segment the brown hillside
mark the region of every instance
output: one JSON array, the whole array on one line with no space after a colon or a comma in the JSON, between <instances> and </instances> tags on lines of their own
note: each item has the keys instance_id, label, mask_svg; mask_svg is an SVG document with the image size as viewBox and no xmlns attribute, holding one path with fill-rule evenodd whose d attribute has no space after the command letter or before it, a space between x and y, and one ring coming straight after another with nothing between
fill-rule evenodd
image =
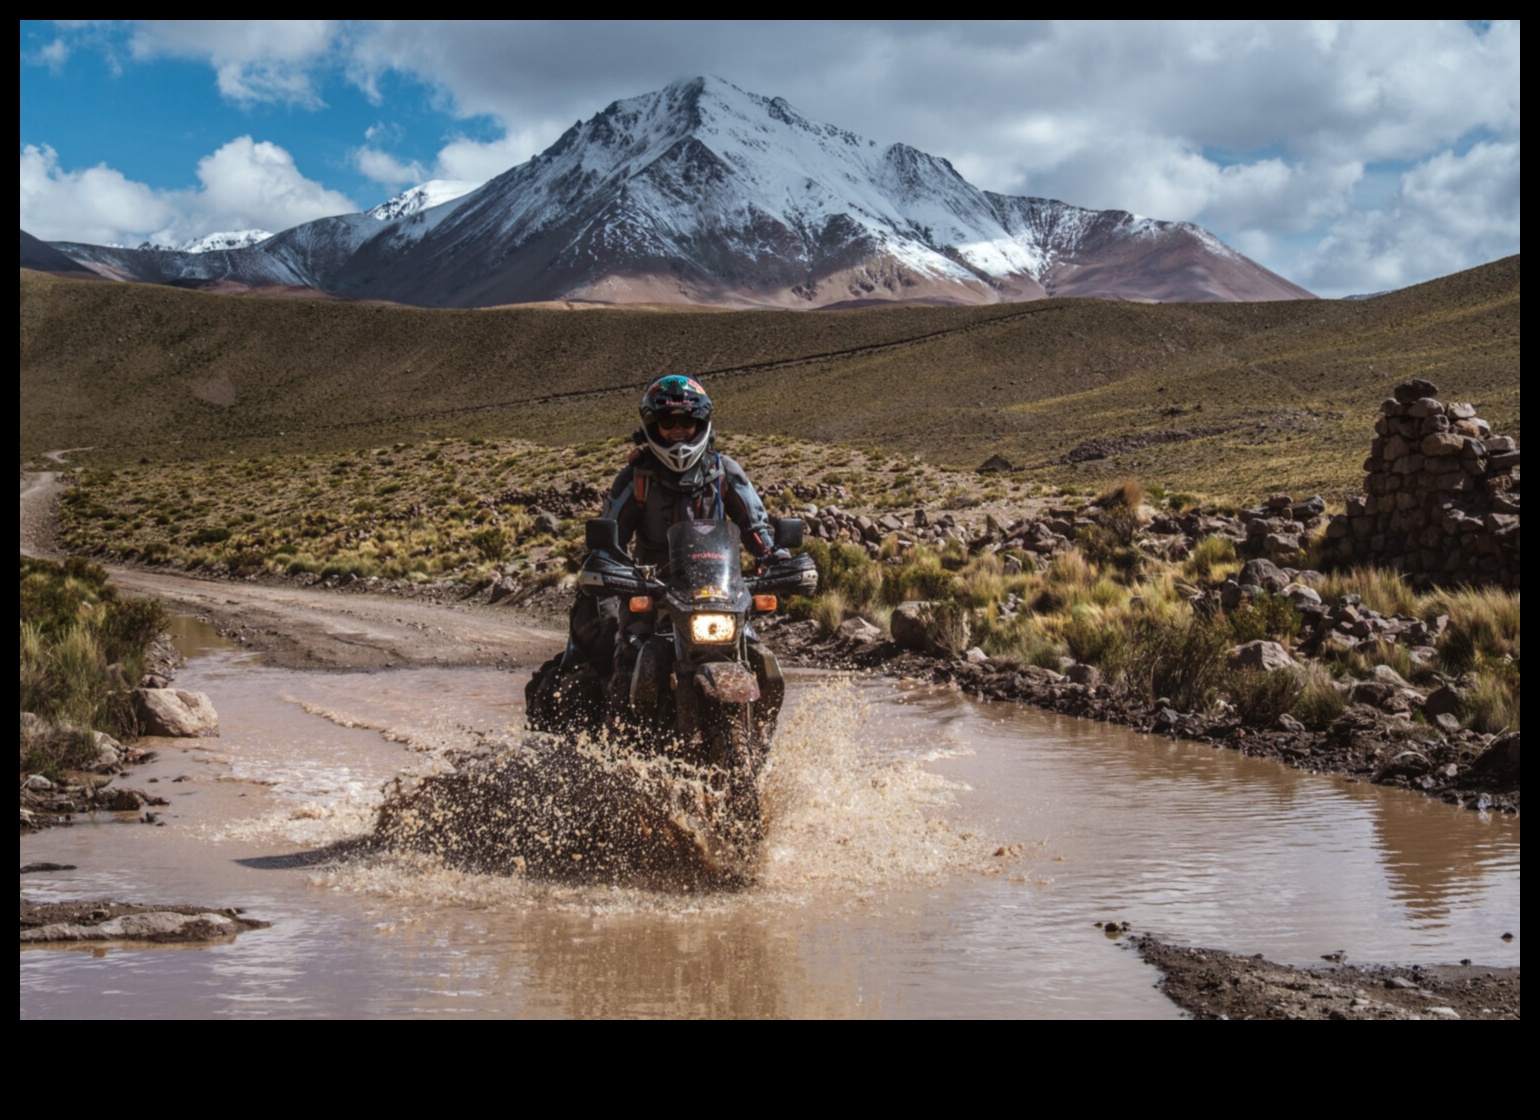
<instances>
[{"instance_id":1,"label":"brown hillside","mask_svg":"<svg viewBox=\"0 0 1540 1120\"><path fill-rule=\"evenodd\" d=\"M510 435L546 442L573 442L628 430L641 384L664 371L704 376L727 429L880 445L967 467L997 453L1052 480L1092 482L1103 475L1134 473L1167 485L1236 495L1275 488L1343 489L1355 479L1375 407L1395 382L1414 375L1432 378L1447 396L1474 400L1497 431L1519 435L1519 257L1515 257L1372 300L1148 305L1062 299L975 307L902 306L819 313L596 310L583 314L551 309L426 310L330 302L245 300L143 285L87 283L21 271L21 452L23 461L49 448L91 445L106 462L362 446L428 435ZM1093 438L1124 453L1068 467L1057 460ZM1131 449L1161 431L1193 433L1193 439Z\"/></svg>"}]
</instances>

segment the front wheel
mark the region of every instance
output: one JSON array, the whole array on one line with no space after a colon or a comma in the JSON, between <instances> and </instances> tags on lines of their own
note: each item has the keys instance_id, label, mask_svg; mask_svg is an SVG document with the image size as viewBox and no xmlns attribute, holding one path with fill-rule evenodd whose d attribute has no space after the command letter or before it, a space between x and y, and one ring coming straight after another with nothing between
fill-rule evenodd
<instances>
[{"instance_id":1,"label":"front wheel","mask_svg":"<svg viewBox=\"0 0 1540 1120\"><path fill-rule=\"evenodd\" d=\"M733 705L722 704L714 714L708 738L712 762L724 771L727 779L727 806L735 823L746 841L756 842L763 836L759 795L759 779L765 759L765 744L758 732L751 704Z\"/></svg>"}]
</instances>

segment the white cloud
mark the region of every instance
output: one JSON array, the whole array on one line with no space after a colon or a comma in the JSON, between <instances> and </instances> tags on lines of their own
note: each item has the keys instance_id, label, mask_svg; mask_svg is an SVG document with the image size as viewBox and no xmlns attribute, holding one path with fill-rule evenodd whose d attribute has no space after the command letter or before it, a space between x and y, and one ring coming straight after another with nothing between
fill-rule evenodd
<instances>
[{"instance_id":1,"label":"white cloud","mask_svg":"<svg viewBox=\"0 0 1540 1120\"><path fill-rule=\"evenodd\" d=\"M1476 144L1462 155L1446 149L1402 174L1397 195L1384 207L1352 212L1334 223L1327 234L1296 257L1290 274L1321 294L1340 295L1388 289L1467 268L1520 251L1520 144L1515 142Z\"/></svg>"},{"instance_id":2,"label":"white cloud","mask_svg":"<svg viewBox=\"0 0 1540 1120\"><path fill-rule=\"evenodd\" d=\"M440 150L436 158L435 178L471 181L484 181L527 161L550 144L560 132L537 128L532 130L510 131L497 140L483 142L461 137L451 141Z\"/></svg>"},{"instance_id":3,"label":"white cloud","mask_svg":"<svg viewBox=\"0 0 1540 1120\"><path fill-rule=\"evenodd\" d=\"M323 62L337 40L339 20L151 20L137 22L128 44L136 58L147 59L165 55L206 60L216 71L218 87L223 95L239 102L275 101L314 106L321 104L314 88L312 70Z\"/></svg>"},{"instance_id":4,"label":"white cloud","mask_svg":"<svg viewBox=\"0 0 1540 1120\"><path fill-rule=\"evenodd\" d=\"M57 154L51 147L27 145L20 152L20 228L44 240L72 240L90 243L138 243L146 232L171 220L174 208L146 185L129 180L119 172L104 165L77 171L67 171L59 167Z\"/></svg>"},{"instance_id":5,"label":"white cloud","mask_svg":"<svg viewBox=\"0 0 1540 1120\"><path fill-rule=\"evenodd\" d=\"M40 48L37 52L37 59L55 72L59 72L71 53L69 45L64 39L58 38Z\"/></svg>"},{"instance_id":6,"label":"white cloud","mask_svg":"<svg viewBox=\"0 0 1540 1120\"><path fill-rule=\"evenodd\" d=\"M280 230L327 215L354 212L359 208L347 197L304 177L288 152L277 145L243 136L231 141L199 161L197 173L201 186L190 190L157 191L103 165L81 171L63 170L52 148L28 146L21 150L21 228L45 240L71 240L102 244L177 243L213 232L254 228Z\"/></svg>"},{"instance_id":7,"label":"white cloud","mask_svg":"<svg viewBox=\"0 0 1540 1120\"><path fill-rule=\"evenodd\" d=\"M370 147L362 147L356 153L356 161L359 171L372 181L392 188L419 184L431 176L418 161L403 162L386 152Z\"/></svg>"}]
</instances>

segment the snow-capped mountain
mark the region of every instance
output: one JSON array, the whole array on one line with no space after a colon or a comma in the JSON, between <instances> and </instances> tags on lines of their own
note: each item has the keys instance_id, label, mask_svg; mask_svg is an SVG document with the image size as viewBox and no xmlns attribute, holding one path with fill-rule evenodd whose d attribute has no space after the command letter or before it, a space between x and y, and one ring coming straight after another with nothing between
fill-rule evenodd
<instances>
[{"instance_id":1,"label":"snow-capped mountain","mask_svg":"<svg viewBox=\"0 0 1540 1120\"><path fill-rule=\"evenodd\" d=\"M383 221L391 221L457 199L481 186L480 182L457 180L431 180L403 192L365 212L370 217Z\"/></svg>"},{"instance_id":2,"label":"snow-capped mountain","mask_svg":"<svg viewBox=\"0 0 1540 1120\"><path fill-rule=\"evenodd\" d=\"M1308 293L1241 256L1195 225L984 192L966 182L947 161L898 143L886 146L803 116L782 100L750 94L720 79L699 78L614 104L570 129L542 154L457 197L439 184L425 184L369 212L307 223L252 247L192 256L61 244L55 247L103 272L143 279L305 285L343 296L394 300L425 306L480 306L554 299L805 307L899 300L973 303L1070 294L1146 300L1241 300L1309 297Z\"/></svg>"},{"instance_id":3,"label":"snow-capped mountain","mask_svg":"<svg viewBox=\"0 0 1540 1120\"><path fill-rule=\"evenodd\" d=\"M254 246L273 236L272 232L258 229L251 229L239 231L219 232L186 241L176 247L176 251L195 254L208 252L240 249Z\"/></svg>"}]
</instances>

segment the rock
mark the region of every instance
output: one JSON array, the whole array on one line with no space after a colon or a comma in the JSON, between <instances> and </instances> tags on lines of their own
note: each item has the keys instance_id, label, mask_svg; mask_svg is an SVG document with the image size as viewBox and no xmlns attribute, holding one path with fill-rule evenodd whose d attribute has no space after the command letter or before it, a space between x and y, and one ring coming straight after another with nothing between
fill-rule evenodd
<instances>
[{"instance_id":1,"label":"rock","mask_svg":"<svg viewBox=\"0 0 1540 1120\"><path fill-rule=\"evenodd\" d=\"M1425 379L1418 378L1408 380L1396 385L1392 392L1397 403L1410 404L1422 398L1433 398L1437 396L1438 391L1434 383Z\"/></svg>"},{"instance_id":2,"label":"rock","mask_svg":"<svg viewBox=\"0 0 1540 1120\"><path fill-rule=\"evenodd\" d=\"M1397 689L1408 689L1412 687L1401 675L1388 665L1380 664L1373 667L1370 675L1373 680L1387 684Z\"/></svg>"},{"instance_id":3,"label":"rock","mask_svg":"<svg viewBox=\"0 0 1540 1120\"><path fill-rule=\"evenodd\" d=\"M204 693L166 688L162 689L139 689L134 692L136 711L144 734L174 737L209 737L218 735L218 715L209 698Z\"/></svg>"},{"instance_id":4,"label":"rock","mask_svg":"<svg viewBox=\"0 0 1540 1120\"><path fill-rule=\"evenodd\" d=\"M1324 514L1326 507L1325 499L1320 494L1295 503L1290 507L1291 515L1295 521L1303 522Z\"/></svg>"},{"instance_id":5,"label":"rock","mask_svg":"<svg viewBox=\"0 0 1540 1120\"><path fill-rule=\"evenodd\" d=\"M51 790L55 788L55 784L45 776L40 774L32 774L22 783L24 788L36 792L42 792Z\"/></svg>"},{"instance_id":6,"label":"rock","mask_svg":"<svg viewBox=\"0 0 1540 1120\"><path fill-rule=\"evenodd\" d=\"M1322 599L1319 593L1312 588L1299 583L1292 583L1284 589L1284 596L1297 606L1305 604L1317 605L1322 603Z\"/></svg>"},{"instance_id":7,"label":"rock","mask_svg":"<svg viewBox=\"0 0 1540 1120\"><path fill-rule=\"evenodd\" d=\"M1431 764L1426 757L1416 751L1404 751L1397 754L1377 771L1373 779L1377 783L1398 777L1417 778L1429 772Z\"/></svg>"},{"instance_id":8,"label":"rock","mask_svg":"<svg viewBox=\"0 0 1540 1120\"><path fill-rule=\"evenodd\" d=\"M981 664L989 662L990 658L981 647L973 646L968 649L965 654L965 660L970 663L975 664Z\"/></svg>"},{"instance_id":9,"label":"rock","mask_svg":"<svg viewBox=\"0 0 1540 1120\"><path fill-rule=\"evenodd\" d=\"M141 791L127 788L104 790L99 800L100 807L108 811L123 812L135 812L152 801Z\"/></svg>"},{"instance_id":10,"label":"rock","mask_svg":"<svg viewBox=\"0 0 1540 1120\"><path fill-rule=\"evenodd\" d=\"M1423 708L1424 714L1431 718L1447 715L1456 718L1462 713L1465 703L1463 693L1453 686L1446 685L1434 690L1427 698Z\"/></svg>"},{"instance_id":11,"label":"rock","mask_svg":"<svg viewBox=\"0 0 1540 1120\"><path fill-rule=\"evenodd\" d=\"M57 923L20 930L20 941L37 943L117 940L135 940L206 939L236 935L248 926L226 915L215 912L188 915L167 911L151 911L122 916L95 924Z\"/></svg>"},{"instance_id":12,"label":"rock","mask_svg":"<svg viewBox=\"0 0 1540 1120\"><path fill-rule=\"evenodd\" d=\"M1074 663L1066 669L1065 675L1071 682L1093 688L1099 686L1104 683L1104 676L1097 667L1082 663Z\"/></svg>"},{"instance_id":13,"label":"rock","mask_svg":"<svg viewBox=\"0 0 1540 1120\"><path fill-rule=\"evenodd\" d=\"M838 629L839 638L846 641L864 644L874 643L882 640L884 635L882 630L867 620L858 616L843 621Z\"/></svg>"},{"instance_id":14,"label":"rock","mask_svg":"<svg viewBox=\"0 0 1540 1120\"><path fill-rule=\"evenodd\" d=\"M1433 724L1446 734L1453 734L1459 730L1460 724L1458 718L1449 713L1445 712L1432 717Z\"/></svg>"},{"instance_id":15,"label":"rock","mask_svg":"<svg viewBox=\"0 0 1540 1120\"><path fill-rule=\"evenodd\" d=\"M1285 648L1277 642L1259 639L1233 647L1229 652L1228 668L1232 670L1254 669L1269 672L1285 669L1296 669L1298 664Z\"/></svg>"},{"instance_id":16,"label":"rock","mask_svg":"<svg viewBox=\"0 0 1540 1120\"><path fill-rule=\"evenodd\" d=\"M552 512L542 512L533 517L535 532L551 535L559 534L561 526L560 518Z\"/></svg>"},{"instance_id":17,"label":"rock","mask_svg":"<svg viewBox=\"0 0 1540 1120\"><path fill-rule=\"evenodd\" d=\"M1491 792L1505 792L1520 790L1519 753L1520 732L1511 732L1496 739L1472 764L1468 772L1468 779L1473 787Z\"/></svg>"},{"instance_id":18,"label":"rock","mask_svg":"<svg viewBox=\"0 0 1540 1120\"><path fill-rule=\"evenodd\" d=\"M914 650L924 650L928 648L928 641L924 619L924 612L929 603L918 601L906 601L895 608L890 620L890 632L894 642L904 648Z\"/></svg>"},{"instance_id":19,"label":"rock","mask_svg":"<svg viewBox=\"0 0 1540 1120\"><path fill-rule=\"evenodd\" d=\"M509 575L501 575L493 582L490 594L489 603L496 604L515 595L519 588L518 582Z\"/></svg>"},{"instance_id":20,"label":"rock","mask_svg":"<svg viewBox=\"0 0 1540 1120\"><path fill-rule=\"evenodd\" d=\"M1280 730L1295 734L1307 732L1306 726L1298 719L1286 712L1278 716L1277 725Z\"/></svg>"},{"instance_id":21,"label":"rock","mask_svg":"<svg viewBox=\"0 0 1540 1120\"><path fill-rule=\"evenodd\" d=\"M1291 581L1287 574L1270 560L1258 558L1247 562L1243 568L1238 582L1242 585L1253 584L1273 593L1281 592Z\"/></svg>"},{"instance_id":22,"label":"rock","mask_svg":"<svg viewBox=\"0 0 1540 1120\"><path fill-rule=\"evenodd\" d=\"M1014 469L1013 465L1001 455L992 455L976 468L977 473L993 473L1008 472Z\"/></svg>"},{"instance_id":23,"label":"rock","mask_svg":"<svg viewBox=\"0 0 1540 1120\"><path fill-rule=\"evenodd\" d=\"M1020 575L1024 569L1020 559L1014 555L1007 555L1003 558L1002 565L1003 574L1010 576Z\"/></svg>"},{"instance_id":24,"label":"rock","mask_svg":"<svg viewBox=\"0 0 1540 1120\"><path fill-rule=\"evenodd\" d=\"M1377 709L1386 710L1392 707L1392 700L1398 696L1398 689L1391 685L1377 680L1365 680L1353 686L1350 698L1353 703L1366 704Z\"/></svg>"}]
</instances>

